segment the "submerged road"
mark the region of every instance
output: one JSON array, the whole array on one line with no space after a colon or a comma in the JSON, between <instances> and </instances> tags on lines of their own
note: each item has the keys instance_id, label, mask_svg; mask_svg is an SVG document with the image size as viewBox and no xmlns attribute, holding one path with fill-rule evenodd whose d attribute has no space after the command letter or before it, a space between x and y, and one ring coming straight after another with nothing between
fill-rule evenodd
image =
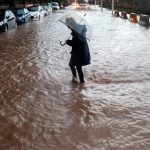
<instances>
[{"instance_id":1,"label":"submerged road","mask_svg":"<svg viewBox=\"0 0 150 150\"><path fill-rule=\"evenodd\" d=\"M66 9L51 14L43 19L22 25L15 30L0 34L0 150L142 150L149 150L150 146L150 50L149 52L150 44L150 30L120 18L111 17L111 11L104 10L103 12L96 10L86 11L86 18L93 28L93 33L92 38L89 44L92 60L92 65L84 67L86 82L84 85L71 83L71 73L68 64L71 50L69 46L60 46L59 40L65 41L70 36L70 30L58 21L64 14L75 10ZM85 11L77 11L80 15L84 15Z\"/></svg>"}]
</instances>

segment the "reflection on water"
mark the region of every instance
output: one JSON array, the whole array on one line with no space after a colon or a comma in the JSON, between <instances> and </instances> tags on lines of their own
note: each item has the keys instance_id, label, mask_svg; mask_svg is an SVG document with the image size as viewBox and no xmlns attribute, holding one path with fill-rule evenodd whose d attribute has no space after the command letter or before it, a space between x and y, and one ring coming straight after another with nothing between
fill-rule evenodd
<instances>
[{"instance_id":1,"label":"reflection on water","mask_svg":"<svg viewBox=\"0 0 150 150\"><path fill-rule=\"evenodd\" d=\"M150 54L149 49L150 45L149 41L150 35L150 30L135 24L131 23L127 20L123 20L119 18L112 17L110 12L106 10L102 13L99 11L87 11L86 19L90 22L93 28L93 34L89 45L91 49L92 60L92 64L84 68L85 75L87 82L83 85L70 83L71 75L68 65L70 54L70 47L66 46L62 47L59 43L60 40L65 41L69 36L71 31L57 20L69 10L58 13L54 13L42 20L29 23L25 25L19 26L17 30L13 30L7 33L0 33L0 129L0 149L5 150L9 150L13 149L18 150L23 149L27 150L32 149L43 150L89 150L93 149L98 150L102 149L109 150L148 150L150 146L150 104L149 100L150 96L150 88L149 84L150 80ZM79 11L82 16L86 12Z\"/></svg>"}]
</instances>

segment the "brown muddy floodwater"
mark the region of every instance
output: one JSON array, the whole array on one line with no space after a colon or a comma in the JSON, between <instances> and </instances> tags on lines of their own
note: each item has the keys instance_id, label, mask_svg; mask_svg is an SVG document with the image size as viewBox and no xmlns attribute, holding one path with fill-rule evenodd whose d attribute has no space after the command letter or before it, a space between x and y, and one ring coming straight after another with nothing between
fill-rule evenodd
<instances>
[{"instance_id":1,"label":"brown muddy floodwater","mask_svg":"<svg viewBox=\"0 0 150 150\"><path fill-rule=\"evenodd\" d=\"M92 64L84 68L86 83L83 85L71 83L71 74L68 65L70 54L70 47L66 46L62 47L59 43L60 40L66 40L70 33L69 29L57 20L63 15L72 10L64 10L50 15L40 20L29 23L20 26L15 30L0 34L0 150L150 150L150 29L143 27L120 18L111 17L111 12L105 10L102 12L98 11L87 11L86 18L92 26L93 30L92 38L89 44L91 50ZM85 11L80 11L79 14L83 15Z\"/></svg>"}]
</instances>

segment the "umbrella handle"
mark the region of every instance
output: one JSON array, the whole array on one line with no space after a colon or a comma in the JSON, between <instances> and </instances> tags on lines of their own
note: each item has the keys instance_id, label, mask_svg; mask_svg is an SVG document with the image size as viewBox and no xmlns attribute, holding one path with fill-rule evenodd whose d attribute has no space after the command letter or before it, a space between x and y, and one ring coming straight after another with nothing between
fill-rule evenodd
<instances>
[{"instance_id":1,"label":"umbrella handle","mask_svg":"<svg viewBox=\"0 0 150 150\"><path fill-rule=\"evenodd\" d=\"M62 41L60 41L60 45L63 46L66 44L66 40L63 44Z\"/></svg>"}]
</instances>

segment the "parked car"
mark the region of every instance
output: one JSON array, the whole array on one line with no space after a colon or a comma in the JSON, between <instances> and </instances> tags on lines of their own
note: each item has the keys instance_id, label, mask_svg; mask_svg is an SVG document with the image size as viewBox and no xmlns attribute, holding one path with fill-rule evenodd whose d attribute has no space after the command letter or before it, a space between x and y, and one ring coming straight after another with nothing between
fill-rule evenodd
<instances>
[{"instance_id":1,"label":"parked car","mask_svg":"<svg viewBox=\"0 0 150 150\"><path fill-rule=\"evenodd\" d=\"M11 29L14 28L16 28L17 27L16 18L14 14L11 10L5 9L0 9L0 31L5 32L6 32Z\"/></svg>"},{"instance_id":2,"label":"parked car","mask_svg":"<svg viewBox=\"0 0 150 150\"><path fill-rule=\"evenodd\" d=\"M52 6L52 9L55 10L59 10L60 8L58 3L56 2L51 2Z\"/></svg>"},{"instance_id":3,"label":"parked car","mask_svg":"<svg viewBox=\"0 0 150 150\"><path fill-rule=\"evenodd\" d=\"M47 6L50 12L52 12L52 5L53 4L49 3L44 4Z\"/></svg>"},{"instance_id":4,"label":"parked car","mask_svg":"<svg viewBox=\"0 0 150 150\"><path fill-rule=\"evenodd\" d=\"M46 3L46 4L49 8L52 12L52 4L50 3Z\"/></svg>"},{"instance_id":5,"label":"parked car","mask_svg":"<svg viewBox=\"0 0 150 150\"><path fill-rule=\"evenodd\" d=\"M50 3L46 3L42 5L43 7L46 11L47 12L46 15L49 15L52 11L52 5Z\"/></svg>"},{"instance_id":6,"label":"parked car","mask_svg":"<svg viewBox=\"0 0 150 150\"><path fill-rule=\"evenodd\" d=\"M89 9L89 5L86 3L79 3L81 4L77 5L76 9L79 9L84 10Z\"/></svg>"},{"instance_id":7,"label":"parked car","mask_svg":"<svg viewBox=\"0 0 150 150\"><path fill-rule=\"evenodd\" d=\"M29 12L27 8L16 8L12 10L14 13L15 14L17 23L20 24L28 22L30 22L31 18L30 12Z\"/></svg>"},{"instance_id":8,"label":"parked car","mask_svg":"<svg viewBox=\"0 0 150 150\"><path fill-rule=\"evenodd\" d=\"M47 6L43 6L42 4L43 10L44 8L45 14L44 13L45 16L49 15L48 9Z\"/></svg>"},{"instance_id":9,"label":"parked car","mask_svg":"<svg viewBox=\"0 0 150 150\"><path fill-rule=\"evenodd\" d=\"M45 16L45 12L42 6L38 5L39 6L32 6L28 8L28 9L30 13L32 21L33 20L38 20L43 17Z\"/></svg>"}]
</instances>

